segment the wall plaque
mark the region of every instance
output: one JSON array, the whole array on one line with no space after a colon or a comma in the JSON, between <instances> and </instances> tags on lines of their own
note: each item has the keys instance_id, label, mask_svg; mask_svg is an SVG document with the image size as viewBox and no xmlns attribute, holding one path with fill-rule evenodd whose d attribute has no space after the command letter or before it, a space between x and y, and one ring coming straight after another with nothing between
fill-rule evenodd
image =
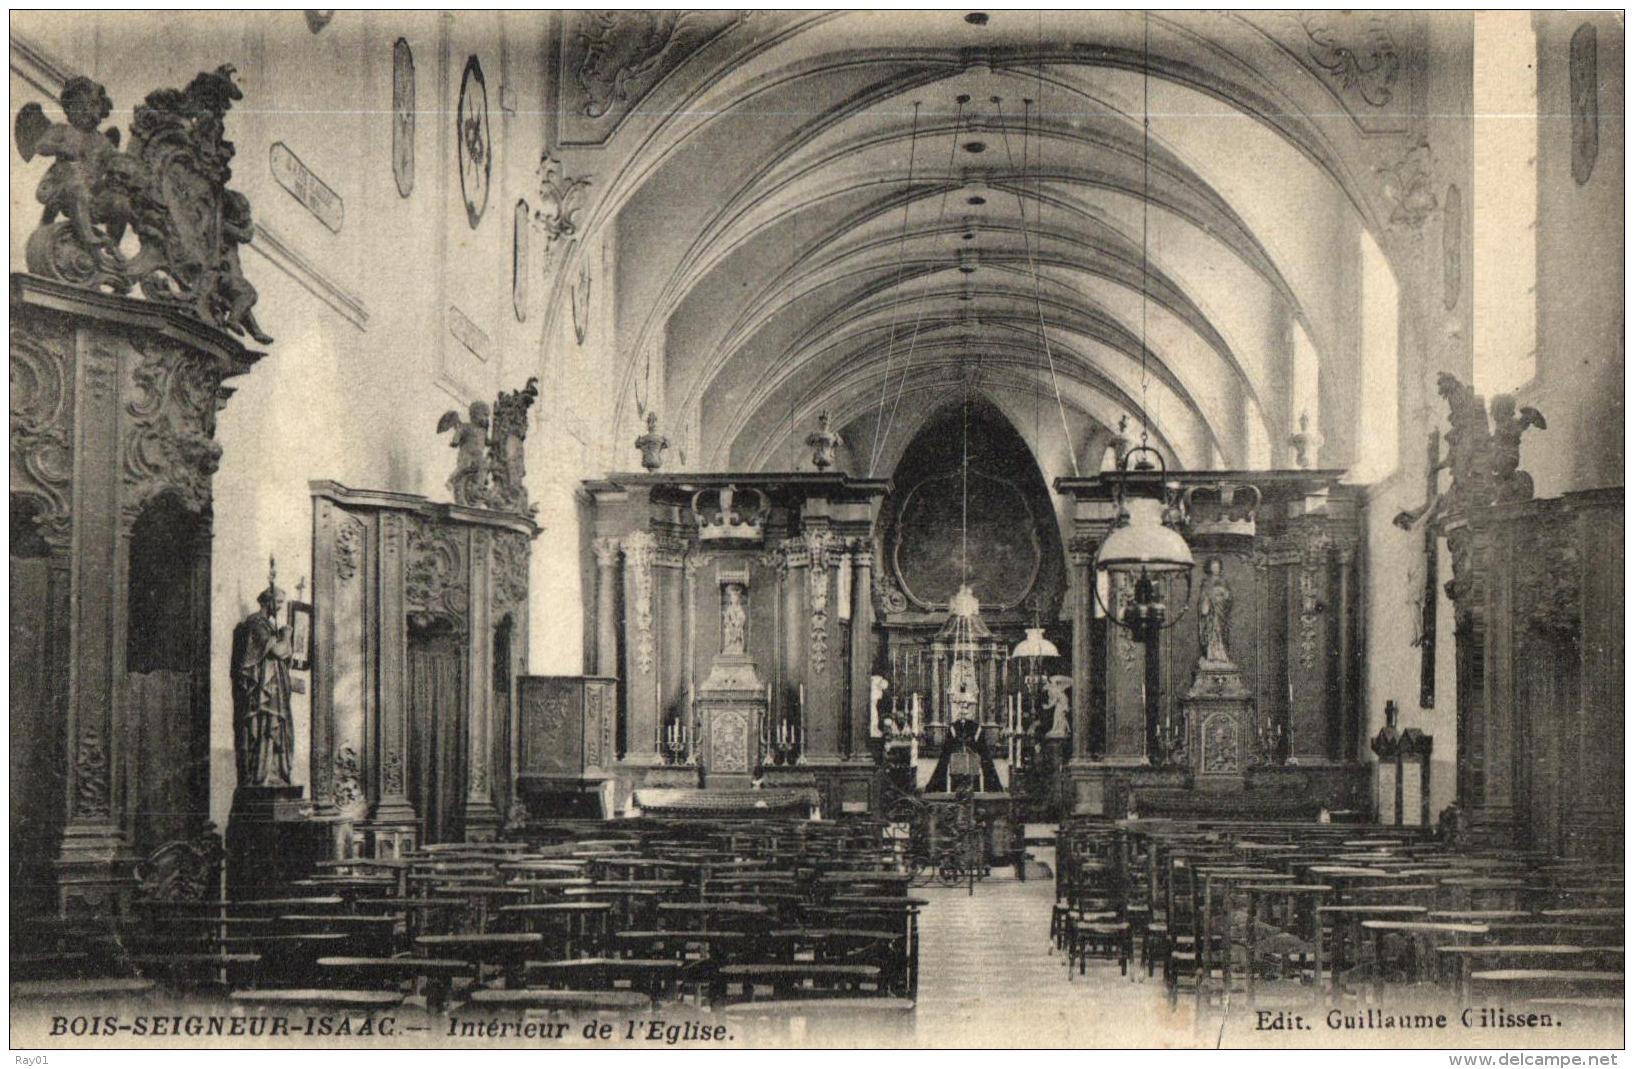
<instances>
[{"instance_id":1,"label":"wall plaque","mask_svg":"<svg viewBox=\"0 0 1634 1069\"><path fill-rule=\"evenodd\" d=\"M411 194L414 186L415 132L415 72L412 52L406 40L400 37L393 47L393 124L392 161L395 181L400 196L406 198Z\"/></svg>"},{"instance_id":2,"label":"wall plaque","mask_svg":"<svg viewBox=\"0 0 1634 1069\"><path fill-rule=\"evenodd\" d=\"M478 58L473 55L468 58L461 84L456 122L461 187L469 225L474 230L480 222L488 202L491 167L491 136L485 79Z\"/></svg>"},{"instance_id":3,"label":"wall plaque","mask_svg":"<svg viewBox=\"0 0 1634 1069\"><path fill-rule=\"evenodd\" d=\"M342 197L315 175L283 142L276 142L270 148L270 170L277 182L331 231L337 234L341 231L344 219L344 205Z\"/></svg>"},{"instance_id":4,"label":"wall plaque","mask_svg":"<svg viewBox=\"0 0 1634 1069\"><path fill-rule=\"evenodd\" d=\"M472 353L485 362L490 359L493 344L487 333L456 306L449 305L449 332Z\"/></svg>"},{"instance_id":5,"label":"wall plaque","mask_svg":"<svg viewBox=\"0 0 1634 1069\"><path fill-rule=\"evenodd\" d=\"M513 309L518 322L526 322L528 299L528 276L530 209L526 201L519 199L516 204L513 217L513 272L512 285Z\"/></svg>"},{"instance_id":6,"label":"wall plaque","mask_svg":"<svg viewBox=\"0 0 1634 1069\"><path fill-rule=\"evenodd\" d=\"M1449 184L1444 198L1442 223L1444 306L1449 312L1457 307L1462 288L1463 228L1463 210L1461 193L1457 185Z\"/></svg>"},{"instance_id":7,"label":"wall plaque","mask_svg":"<svg viewBox=\"0 0 1634 1069\"><path fill-rule=\"evenodd\" d=\"M1572 174L1579 185L1586 183L1592 173L1598 154L1598 117L1597 32L1593 25L1585 23L1574 34L1570 42L1569 77L1572 129Z\"/></svg>"}]
</instances>

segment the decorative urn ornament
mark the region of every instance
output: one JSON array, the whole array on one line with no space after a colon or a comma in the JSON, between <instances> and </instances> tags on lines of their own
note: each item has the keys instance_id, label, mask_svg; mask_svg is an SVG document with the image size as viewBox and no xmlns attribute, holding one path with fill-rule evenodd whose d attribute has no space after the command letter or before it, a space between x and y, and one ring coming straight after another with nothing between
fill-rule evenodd
<instances>
[{"instance_id":1,"label":"decorative urn ornament","mask_svg":"<svg viewBox=\"0 0 1634 1069\"><path fill-rule=\"evenodd\" d=\"M669 440L657 432L657 424L658 418L656 412L649 412L646 417L647 431L635 440L634 444L642 456L642 466L648 471L656 471L662 466L662 452L670 446Z\"/></svg>"},{"instance_id":2,"label":"decorative urn ornament","mask_svg":"<svg viewBox=\"0 0 1634 1069\"><path fill-rule=\"evenodd\" d=\"M824 410L818 417L818 429L806 438L805 444L813 450L812 463L817 470L824 471L833 466L836 446L840 443L841 437L830 429L830 413Z\"/></svg>"}]
</instances>

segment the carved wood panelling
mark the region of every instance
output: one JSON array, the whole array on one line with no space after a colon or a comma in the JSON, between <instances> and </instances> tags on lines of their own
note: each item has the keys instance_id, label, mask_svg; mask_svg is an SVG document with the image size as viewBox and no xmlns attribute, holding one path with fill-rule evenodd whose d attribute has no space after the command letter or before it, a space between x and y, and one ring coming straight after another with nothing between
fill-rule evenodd
<instances>
[{"instance_id":1,"label":"carved wood panelling","mask_svg":"<svg viewBox=\"0 0 1634 1069\"><path fill-rule=\"evenodd\" d=\"M71 509L73 385L71 369L65 355L73 350L73 331L63 323L41 317L24 317L14 313L9 333L11 410L10 443L12 492L39 498L43 506L36 516L37 528L49 544L66 546L71 528Z\"/></svg>"}]
</instances>

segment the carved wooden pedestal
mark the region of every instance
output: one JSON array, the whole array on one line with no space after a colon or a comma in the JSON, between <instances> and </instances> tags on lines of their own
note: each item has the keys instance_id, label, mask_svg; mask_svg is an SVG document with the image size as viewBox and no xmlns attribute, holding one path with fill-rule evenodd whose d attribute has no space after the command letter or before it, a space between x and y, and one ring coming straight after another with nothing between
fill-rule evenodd
<instances>
[{"instance_id":1,"label":"carved wooden pedestal","mask_svg":"<svg viewBox=\"0 0 1634 1069\"><path fill-rule=\"evenodd\" d=\"M208 825L210 746L210 588L212 481L222 451L213 439L217 412L232 392L224 382L248 371L259 357L226 334L160 304L102 294L22 274L11 277L12 702L13 908L110 912L126 904L135 860L176 841L196 839Z\"/></svg>"},{"instance_id":2,"label":"carved wooden pedestal","mask_svg":"<svg viewBox=\"0 0 1634 1069\"><path fill-rule=\"evenodd\" d=\"M292 881L311 876L316 862L328 855L330 847L327 827L310 821L310 806L304 802L303 787L240 787L235 791L228 826L226 849L228 895L234 899L263 898L287 888Z\"/></svg>"},{"instance_id":3,"label":"carved wooden pedestal","mask_svg":"<svg viewBox=\"0 0 1634 1069\"><path fill-rule=\"evenodd\" d=\"M1180 702L1186 722L1187 746L1195 784L1201 790L1236 790L1243 788L1245 771L1251 762L1252 738L1249 726L1253 723L1254 705L1235 666L1200 664L1191 688Z\"/></svg>"}]
</instances>

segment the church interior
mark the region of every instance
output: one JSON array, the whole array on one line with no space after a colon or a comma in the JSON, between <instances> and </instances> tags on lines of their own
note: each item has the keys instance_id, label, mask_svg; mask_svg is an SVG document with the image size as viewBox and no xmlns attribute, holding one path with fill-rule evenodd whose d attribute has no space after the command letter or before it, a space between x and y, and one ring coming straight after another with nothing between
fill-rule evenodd
<instances>
[{"instance_id":1,"label":"church interior","mask_svg":"<svg viewBox=\"0 0 1634 1069\"><path fill-rule=\"evenodd\" d=\"M591 1017L669 1020L677 1045L1528 1046L1622 1042L1624 981L1623 476L1623 23L1616 13L992 11L310 11L11 14L10 880L12 1022L39 1045L124 1045L95 1019L204 1005L203 1024L141 1042L205 1045L298 1010L395 1043L530 1045Z\"/></svg>"}]
</instances>

